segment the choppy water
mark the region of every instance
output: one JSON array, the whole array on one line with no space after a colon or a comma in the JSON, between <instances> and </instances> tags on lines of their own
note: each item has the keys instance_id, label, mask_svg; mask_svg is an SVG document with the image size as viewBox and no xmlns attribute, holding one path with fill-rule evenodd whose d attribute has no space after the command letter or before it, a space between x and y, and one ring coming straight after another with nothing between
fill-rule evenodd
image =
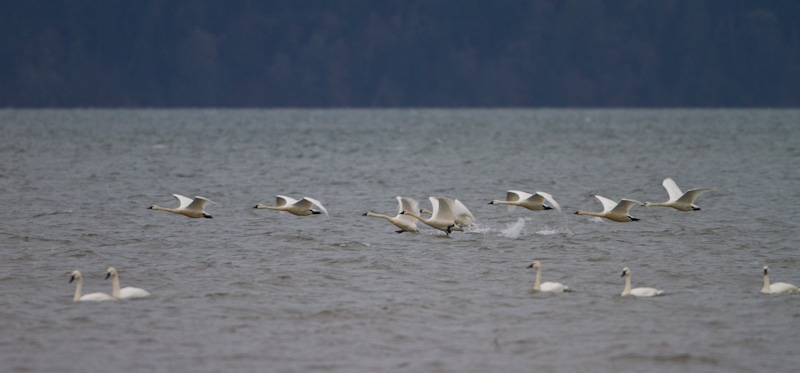
<instances>
[{"instance_id":1,"label":"choppy water","mask_svg":"<svg viewBox=\"0 0 800 373\"><path fill-rule=\"evenodd\" d=\"M795 371L800 363L800 296L762 296L762 265L770 264L772 281L800 283L800 110L17 110L1 110L0 117L0 357L4 372L141 370L172 371L377 372L718 371ZM395 215L397 195L416 197L425 208L430 195L461 199L480 220L477 229L447 238L421 224L421 234L400 234L385 220L361 216L366 210ZM683 188L714 187L696 201L703 211L686 213L664 208L633 207L631 214L642 221L622 224L573 215L574 210L601 210L593 195L660 202L668 199L660 181L670 176ZM147 299L97 303L73 302L69 273L76 268L84 273L84 293L112 290L103 277L108 266L119 269L122 286L139 286L154 294ZM551 192L565 212L508 211L486 202L503 197L508 189ZM250 208L257 203L272 203L276 194L316 197L326 205L332 217L301 217ZM206 196L217 203L206 208L215 219L194 219L145 208L153 204L173 206L172 193ZM531 291L535 273L525 268L534 258L543 262L543 279L562 282L577 290L567 294L538 294ZM621 298L623 266L631 267L634 286L656 286L668 295L650 299Z\"/></svg>"}]
</instances>

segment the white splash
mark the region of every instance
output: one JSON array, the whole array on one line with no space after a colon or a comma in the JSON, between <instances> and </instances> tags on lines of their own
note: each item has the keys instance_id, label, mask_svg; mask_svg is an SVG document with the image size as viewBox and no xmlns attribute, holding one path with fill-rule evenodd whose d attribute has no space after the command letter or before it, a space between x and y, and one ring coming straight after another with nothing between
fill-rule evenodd
<instances>
[{"instance_id":1,"label":"white splash","mask_svg":"<svg viewBox=\"0 0 800 373\"><path fill-rule=\"evenodd\" d=\"M523 218L519 218L516 222L506 225L508 226L500 232L500 236L511 238L515 239L519 237L519 236L526 224L527 219Z\"/></svg>"}]
</instances>

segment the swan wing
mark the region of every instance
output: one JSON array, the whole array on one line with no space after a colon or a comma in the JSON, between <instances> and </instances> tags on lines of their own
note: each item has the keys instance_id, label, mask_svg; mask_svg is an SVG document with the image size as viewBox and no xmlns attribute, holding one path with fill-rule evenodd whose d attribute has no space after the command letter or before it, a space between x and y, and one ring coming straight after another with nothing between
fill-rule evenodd
<instances>
[{"instance_id":1,"label":"swan wing","mask_svg":"<svg viewBox=\"0 0 800 373\"><path fill-rule=\"evenodd\" d=\"M610 211L613 213L623 214L627 215L631 207L636 205L640 205L643 203L633 200L627 199L623 199Z\"/></svg>"},{"instance_id":2,"label":"swan wing","mask_svg":"<svg viewBox=\"0 0 800 373\"><path fill-rule=\"evenodd\" d=\"M206 198L198 196L195 196L194 200L185 208L188 210L193 210L202 212L204 209L204 207L208 202L215 203Z\"/></svg>"},{"instance_id":3,"label":"swan wing","mask_svg":"<svg viewBox=\"0 0 800 373\"><path fill-rule=\"evenodd\" d=\"M429 200L431 203L432 207L431 218L429 219L435 219L438 215L440 211L440 206L439 199L436 197L431 196L430 198L429 196ZM418 211L414 213L418 214Z\"/></svg>"},{"instance_id":4,"label":"swan wing","mask_svg":"<svg viewBox=\"0 0 800 373\"><path fill-rule=\"evenodd\" d=\"M529 199L532 195L532 194L525 192L513 190L509 190L508 192L507 190L507 196L506 200L509 201L516 201Z\"/></svg>"},{"instance_id":5,"label":"swan wing","mask_svg":"<svg viewBox=\"0 0 800 373\"><path fill-rule=\"evenodd\" d=\"M696 197L703 193L712 190L708 188L703 188L701 189L693 189L689 190L682 195L677 201L678 202L692 204Z\"/></svg>"},{"instance_id":6,"label":"swan wing","mask_svg":"<svg viewBox=\"0 0 800 373\"><path fill-rule=\"evenodd\" d=\"M438 211L436 210L433 212L435 213L432 219L441 220L451 221L455 221L456 216L453 210L454 206L454 202L452 199L445 197L439 197L438 200Z\"/></svg>"},{"instance_id":7,"label":"swan wing","mask_svg":"<svg viewBox=\"0 0 800 373\"><path fill-rule=\"evenodd\" d=\"M451 208L455 216L455 221L461 225L475 225L475 217L463 203L457 199L455 199Z\"/></svg>"},{"instance_id":8,"label":"swan wing","mask_svg":"<svg viewBox=\"0 0 800 373\"><path fill-rule=\"evenodd\" d=\"M405 211L410 211L418 215L420 210L418 201L411 198L396 196L399 204L399 212ZM396 218L409 224L414 224L418 219L410 215L406 214L402 214L398 213Z\"/></svg>"},{"instance_id":9,"label":"swan wing","mask_svg":"<svg viewBox=\"0 0 800 373\"><path fill-rule=\"evenodd\" d=\"M295 199L287 196L281 195L277 195L276 198L276 206L295 205L298 201Z\"/></svg>"},{"instance_id":10,"label":"swan wing","mask_svg":"<svg viewBox=\"0 0 800 373\"><path fill-rule=\"evenodd\" d=\"M545 292L564 292L567 287L567 286L564 285L560 283L554 282L545 282L540 285L540 291Z\"/></svg>"},{"instance_id":11,"label":"swan wing","mask_svg":"<svg viewBox=\"0 0 800 373\"><path fill-rule=\"evenodd\" d=\"M662 291L654 288L644 287L639 287L641 288L636 288L632 289L630 293L635 296L640 297L650 297L662 294L664 292Z\"/></svg>"},{"instance_id":12,"label":"swan wing","mask_svg":"<svg viewBox=\"0 0 800 373\"><path fill-rule=\"evenodd\" d=\"M120 299L132 298L136 298L147 297L151 295L149 292L143 289L134 287L127 287L120 289Z\"/></svg>"},{"instance_id":13,"label":"swan wing","mask_svg":"<svg viewBox=\"0 0 800 373\"><path fill-rule=\"evenodd\" d=\"M559 212L561 212L561 210L560 206L554 199L551 194L545 192L539 191L538 191L533 195L535 196L539 196L548 202L553 207Z\"/></svg>"},{"instance_id":14,"label":"swan wing","mask_svg":"<svg viewBox=\"0 0 800 373\"><path fill-rule=\"evenodd\" d=\"M178 194L173 194L174 197L178 200L179 204L179 209L183 209L189 206L193 201L192 199Z\"/></svg>"},{"instance_id":15,"label":"swan wing","mask_svg":"<svg viewBox=\"0 0 800 373\"><path fill-rule=\"evenodd\" d=\"M618 204L614 201L605 197L599 195L595 195L596 198L602 203L604 208L602 212L608 212L612 210L617 207Z\"/></svg>"},{"instance_id":16,"label":"swan wing","mask_svg":"<svg viewBox=\"0 0 800 373\"><path fill-rule=\"evenodd\" d=\"M673 179L667 178L663 180L662 184L667 191L669 195L669 202L677 201L683 194Z\"/></svg>"},{"instance_id":17,"label":"swan wing","mask_svg":"<svg viewBox=\"0 0 800 373\"><path fill-rule=\"evenodd\" d=\"M308 197L304 197L300 202L306 201L309 202L318 208L319 208L320 211L326 215L326 217L330 217L329 216L327 209L321 204L321 202L315 199ZM311 207L310 205L309 208Z\"/></svg>"}]
</instances>

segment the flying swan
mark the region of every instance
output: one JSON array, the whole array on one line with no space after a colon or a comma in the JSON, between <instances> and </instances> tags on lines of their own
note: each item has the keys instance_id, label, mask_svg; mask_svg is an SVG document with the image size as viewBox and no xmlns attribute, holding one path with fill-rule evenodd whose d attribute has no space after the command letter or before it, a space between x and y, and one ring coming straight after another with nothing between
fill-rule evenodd
<instances>
[{"instance_id":1,"label":"flying swan","mask_svg":"<svg viewBox=\"0 0 800 373\"><path fill-rule=\"evenodd\" d=\"M467 208L458 200L445 197L429 197L433 209L431 218L422 218L417 211L405 210L400 212L401 215L409 215L438 230L445 232L447 236L454 231L463 231L463 226L475 225L475 218Z\"/></svg>"},{"instance_id":2,"label":"flying swan","mask_svg":"<svg viewBox=\"0 0 800 373\"><path fill-rule=\"evenodd\" d=\"M415 211L420 211L418 201L411 198L398 196L396 198L398 202L399 206L398 214L394 217L386 215L374 213L371 211L367 211L363 216L369 216L383 218L387 220L399 228L395 233L412 232L418 232L418 227L416 226L417 218L408 214L402 214L403 211L407 210L417 212Z\"/></svg>"},{"instance_id":3,"label":"flying swan","mask_svg":"<svg viewBox=\"0 0 800 373\"><path fill-rule=\"evenodd\" d=\"M683 193L672 178L667 178L663 180L662 184L669 194L669 199L667 202L659 203L646 202L644 206L658 206L671 207L680 211L697 211L702 210L694 204L694 200L702 193L712 190L708 188L694 189L689 190Z\"/></svg>"},{"instance_id":4,"label":"flying swan","mask_svg":"<svg viewBox=\"0 0 800 373\"><path fill-rule=\"evenodd\" d=\"M212 216L204 211L205 206L208 202L215 203L204 197L196 196L192 199L178 194L172 194L179 202L179 206L176 208L167 208L154 205L147 208L149 209L166 211L186 216L190 218L212 218Z\"/></svg>"},{"instance_id":5,"label":"flying swan","mask_svg":"<svg viewBox=\"0 0 800 373\"><path fill-rule=\"evenodd\" d=\"M560 206L549 193L538 191L533 194L525 192L513 190L508 190L506 200L493 200L488 204L502 204L506 205L509 213L513 212L517 206L523 207L530 210L551 210L554 208L560 212L561 210ZM552 206L545 205L545 200Z\"/></svg>"},{"instance_id":6,"label":"flying swan","mask_svg":"<svg viewBox=\"0 0 800 373\"><path fill-rule=\"evenodd\" d=\"M796 286L792 284L780 282L772 284L770 284L769 273L769 269L766 265L763 267L764 279L764 284L761 290L762 293L771 294L792 294L799 293L800 289Z\"/></svg>"},{"instance_id":7,"label":"flying swan","mask_svg":"<svg viewBox=\"0 0 800 373\"><path fill-rule=\"evenodd\" d=\"M283 212L288 212L294 215L301 216L306 216L314 214L324 214L329 217L329 215L326 209L318 200L308 197L304 197L299 201L287 196L277 195L277 199L276 206L267 206L260 203L253 207L259 209L266 209L277 210ZM316 210L312 209L314 206L320 210Z\"/></svg>"},{"instance_id":8,"label":"flying swan","mask_svg":"<svg viewBox=\"0 0 800 373\"><path fill-rule=\"evenodd\" d=\"M617 203L610 199L597 195L594 196L605 206L603 212L587 212L580 210L574 214L594 216L604 218L618 222L623 222L638 221L641 219L630 217L629 212L630 208L635 205L641 205L641 202L628 199L623 199L618 203Z\"/></svg>"},{"instance_id":9,"label":"flying swan","mask_svg":"<svg viewBox=\"0 0 800 373\"><path fill-rule=\"evenodd\" d=\"M623 270L621 277L625 277L625 287L621 295L622 296L633 295L637 297L651 297L662 294L664 291L653 288L646 287L642 287L631 289L630 270L627 266Z\"/></svg>"},{"instance_id":10,"label":"flying swan","mask_svg":"<svg viewBox=\"0 0 800 373\"><path fill-rule=\"evenodd\" d=\"M118 271L113 267L109 267L106 276L106 281L110 276L112 279L112 297L117 299L136 298L147 297L151 295L149 292L140 288L132 287L127 287L120 289Z\"/></svg>"},{"instance_id":11,"label":"flying swan","mask_svg":"<svg viewBox=\"0 0 800 373\"><path fill-rule=\"evenodd\" d=\"M554 282L547 282L541 283L541 265L539 261L534 261L526 268L533 268L537 269L536 277L533 289L534 291L545 292L570 292L571 290L566 286L560 283Z\"/></svg>"},{"instance_id":12,"label":"flying swan","mask_svg":"<svg viewBox=\"0 0 800 373\"><path fill-rule=\"evenodd\" d=\"M104 293L98 292L88 294L84 295L81 295L82 289L82 276L80 271L76 270L71 273L71 277L68 283L72 283L73 281L77 281L76 288L73 299L73 301L98 301L115 300L115 298Z\"/></svg>"}]
</instances>

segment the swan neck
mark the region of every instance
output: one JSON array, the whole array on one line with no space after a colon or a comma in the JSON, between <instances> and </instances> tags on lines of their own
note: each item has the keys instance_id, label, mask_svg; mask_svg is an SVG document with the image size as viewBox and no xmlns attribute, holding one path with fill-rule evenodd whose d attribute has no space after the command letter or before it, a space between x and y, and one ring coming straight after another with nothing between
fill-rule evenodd
<instances>
[{"instance_id":1,"label":"swan neck","mask_svg":"<svg viewBox=\"0 0 800 373\"><path fill-rule=\"evenodd\" d=\"M154 205L150 207L153 210L158 210L176 213L178 213L179 209L169 208L162 207L155 205Z\"/></svg>"},{"instance_id":2,"label":"swan neck","mask_svg":"<svg viewBox=\"0 0 800 373\"><path fill-rule=\"evenodd\" d=\"M375 213L368 211L366 215L369 216L383 218L389 220L391 220L391 217L386 215Z\"/></svg>"},{"instance_id":3,"label":"swan neck","mask_svg":"<svg viewBox=\"0 0 800 373\"><path fill-rule=\"evenodd\" d=\"M770 281L769 276L770 275L766 274L764 276L764 284L762 288L761 292L768 293L770 292Z\"/></svg>"},{"instance_id":4,"label":"swan neck","mask_svg":"<svg viewBox=\"0 0 800 373\"><path fill-rule=\"evenodd\" d=\"M667 207L671 207L671 205L669 202L663 203L659 203L647 202L646 201L645 206L658 206Z\"/></svg>"},{"instance_id":5,"label":"swan neck","mask_svg":"<svg viewBox=\"0 0 800 373\"><path fill-rule=\"evenodd\" d=\"M534 290L536 291L540 291L541 289L541 268L540 266L537 270L534 286Z\"/></svg>"},{"instance_id":6,"label":"swan neck","mask_svg":"<svg viewBox=\"0 0 800 373\"><path fill-rule=\"evenodd\" d=\"M73 300L75 301L79 301L81 297L82 291L82 278L79 277L77 280L76 289L75 291Z\"/></svg>"},{"instance_id":7,"label":"swan neck","mask_svg":"<svg viewBox=\"0 0 800 373\"><path fill-rule=\"evenodd\" d=\"M120 288L118 274L114 274L112 277L112 297L115 298L119 298L120 296Z\"/></svg>"},{"instance_id":8,"label":"swan neck","mask_svg":"<svg viewBox=\"0 0 800 373\"><path fill-rule=\"evenodd\" d=\"M625 276L625 287L622 293L623 296L626 295L630 294L632 285L631 286L631 282L630 275L626 275L628 276Z\"/></svg>"}]
</instances>

